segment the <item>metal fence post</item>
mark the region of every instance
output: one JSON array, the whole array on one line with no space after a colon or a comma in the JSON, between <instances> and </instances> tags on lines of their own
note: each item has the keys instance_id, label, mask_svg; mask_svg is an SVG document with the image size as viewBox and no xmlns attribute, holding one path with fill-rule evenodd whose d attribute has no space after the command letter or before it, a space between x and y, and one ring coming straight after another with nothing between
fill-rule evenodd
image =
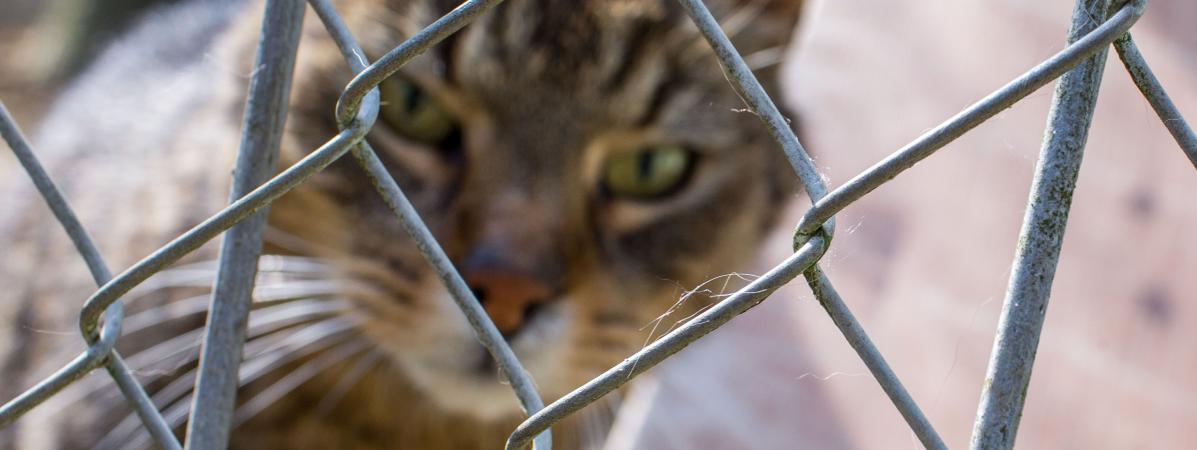
<instances>
[{"instance_id":1,"label":"metal fence post","mask_svg":"<svg viewBox=\"0 0 1197 450\"><path fill-rule=\"evenodd\" d=\"M1013 271L1006 294L971 442L971 449L1009 449L1013 447L1025 400L1063 238L1070 206L1096 101L1108 49L1102 49L1062 77L1055 91L1042 147L1019 240ZM1096 28L1106 16L1110 0L1077 0L1067 41L1072 43Z\"/></svg>"},{"instance_id":2,"label":"metal fence post","mask_svg":"<svg viewBox=\"0 0 1197 450\"><path fill-rule=\"evenodd\" d=\"M186 448L222 449L227 447L233 410L239 383L238 372L241 360L262 238L267 216L265 208L228 230L222 243L219 268L212 297L188 427ZM230 201L235 201L265 182L274 173L289 101L290 87L306 4L301 0L267 0L261 34L243 122L242 136Z\"/></svg>"}]
</instances>

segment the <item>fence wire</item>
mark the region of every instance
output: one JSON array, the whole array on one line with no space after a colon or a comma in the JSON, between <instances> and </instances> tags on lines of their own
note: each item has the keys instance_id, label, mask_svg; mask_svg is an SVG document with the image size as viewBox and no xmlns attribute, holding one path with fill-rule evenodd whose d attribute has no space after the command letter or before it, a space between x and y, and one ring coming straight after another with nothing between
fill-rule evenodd
<instances>
[{"instance_id":1,"label":"fence wire","mask_svg":"<svg viewBox=\"0 0 1197 450\"><path fill-rule=\"evenodd\" d=\"M975 424L971 447L978 449L1007 449L1013 446L1081 158L1108 48L1112 43L1131 77L1197 169L1197 137L1162 88L1127 32L1147 6L1144 0L1077 0L1066 48L830 192L795 134L701 0L678 0L712 48L731 84L778 141L813 204L794 229L794 253L758 279L546 407L534 388L534 383L394 179L364 139L378 115L378 85L410 61L503 0L468 0L371 64L329 0L308 1L356 75L346 86L334 113L341 131L306 157L270 179L287 107L290 74L304 9L300 0L267 0L257 62L271 70L256 71L251 81L232 203L113 278L82 225L35 156L10 114L0 102L0 132L87 264L99 288L84 302L78 326L89 348L59 370L0 407L0 426L5 426L94 369L105 366L156 442L166 449L182 448L172 431L114 349L124 316L120 296L227 230L205 338L197 389L210 389L213 395L196 395L188 426L188 448L222 448L227 445L244 333L244 316L256 271L264 212L272 201L350 152L436 272L529 415L510 435L506 449L550 449L552 425L602 397L756 305L801 274L816 297L926 448L948 448L883 358L818 264L832 242L835 214L933 153L1056 78L1063 77L1055 92L1018 249ZM231 251L233 240L251 243L244 251Z\"/></svg>"},{"instance_id":2,"label":"fence wire","mask_svg":"<svg viewBox=\"0 0 1197 450\"><path fill-rule=\"evenodd\" d=\"M1054 95L1048 119L1048 129L1033 179L1029 203L1020 233L1014 266L1004 302L972 438L972 449L1012 448L1017 431L1037 349L1051 287L1059 257L1068 215L1095 106L1108 50L1104 46L1074 69L1063 75ZM1090 32L1097 25L1091 18L1104 18L1110 0L1081 0L1074 12L1068 38L1071 42Z\"/></svg>"},{"instance_id":3,"label":"fence wire","mask_svg":"<svg viewBox=\"0 0 1197 450\"><path fill-rule=\"evenodd\" d=\"M186 436L188 448L222 448L228 441L239 381L238 377L246 336L252 296L267 218L266 211L260 211L230 228L223 238L218 268L207 320ZM274 173L288 108L292 75L295 64L305 8L302 3L292 0L267 0L260 39L243 120L243 129L230 197L236 199L268 179Z\"/></svg>"}]
</instances>

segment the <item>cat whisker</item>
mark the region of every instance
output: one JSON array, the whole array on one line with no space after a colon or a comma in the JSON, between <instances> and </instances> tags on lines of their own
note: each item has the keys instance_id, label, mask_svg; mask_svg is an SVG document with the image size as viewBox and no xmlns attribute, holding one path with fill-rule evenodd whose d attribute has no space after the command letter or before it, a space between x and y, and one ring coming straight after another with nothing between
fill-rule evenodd
<instances>
[{"instance_id":1,"label":"cat whisker","mask_svg":"<svg viewBox=\"0 0 1197 450\"><path fill-rule=\"evenodd\" d=\"M140 369L133 371L144 385L150 386L164 379L170 379L167 385L155 390L151 398L154 404L160 408L165 407L181 396L191 391L194 387L194 381L199 354L197 345L187 360L180 362L171 369L153 370ZM320 324L335 319L324 319L325 320L310 323L297 331L278 331L250 337L243 351L246 361L252 361L264 354L275 353L280 348L293 348L285 343L298 339L304 342L311 342L313 338L305 338L309 333L304 332L318 329ZM101 391L103 384L95 382L84 395L98 392L102 393L101 402L116 404L121 402L122 398L115 390L109 389ZM178 371L189 364L191 368L182 373ZM133 420L135 425L141 422ZM130 414L130 419L136 419Z\"/></svg>"},{"instance_id":2,"label":"cat whisker","mask_svg":"<svg viewBox=\"0 0 1197 450\"><path fill-rule=\"evenodd\" d=\"M200 339L203 329L201 328L170 339L131 355L128 360L132 373L137 376L143 384L149 384L175 373L181 368L198 360ZM315 310L310 310L311 315L305 317L293 310L289 316L279 317L267 315L265 324L262 315L251 312L245 352L247 360L256 350L255 343L297 325L310 324L316 319L340 312L330 308L327 312L320 313ZM106 383L111 380L106 377L92 377L79 384L64 395L72 399L61 404L69 405L85 397L99 393L101 399L119 400L121 394ZM179 358L169 368L152 368L151 366L162 362L166 359L187 351L192 353ZM329 303L332 301L323 300L312 303ZM283 320L282 324L277 322Z\"/></svg>"},{"instance_id":3,"label":"cat whisker","mask_svg":"<svg viewBox=\"0 0 1197 450\"><path fill-rule=\"evenodd\" d=\"M352 324L342 319L328 319L313 323L299 330L288 333L277 333L249 341L244 348L245 360L239 374L239 381L242 386L281 365L308 354L301 350L316 351L339 342L338 338L349 332ZM170 385L158 391L154 396L155 404L163 407L189 392L194 386L195 368L181 375ZM275 355L271 359L266 355Z\"/></svg>"},{"instance_id":4,"label":"cat whisker","mask_svg":"<svg viewBox=\"0 0 1197 450\"><path fill-rule=\"evenodd\" d=\"M598 449L603 447L607 439L608 433L614 422L617 409L622 400L617 392L612 392L584 409L580 417L580 426L578 432L581 448Z\"/></svg>"},{"instance_id":5,"label":"cat whisker","mask_svg":"<svg viewBox=\"0 0 1197 450\"><path fill-rule=\"evenodd\" d=\"M240 379L243 386L255 380L266 373L298 358L305 356L339 342L345 337L354 336L351 332L362 322L358 319L337 318L310 325L290 335L278 345L258 354L255 358L246 361L242 367Z\"/></svg>"},{"instance_id":6,"label":"cat whisker","mask_svg":"<svg viewBox=\"0 0 1197 450\"><path fill-rule=\"evenodd\" d=\"M780 64L785 60L787 47L780 45L763 49L744 55L744 60L747 66L753 71L757 71Z\"/></svg>"},{"instance_id":7,"label":"cat whisker","mask_svg":"<svg viewBox=\"0 0 1197 450\"><path fill-rule=\"evenodd\" d=\"M764 10L767 2L763 0L757 0L748 2L730 14L720 22L720 27L729 38L734 40L737 36L759 17Z\"/></svg>"},{"instance_id":8,"label":"cat whisker","mask_svg":"<svg viewBox=\"0 0 1197 450\"><path fill-rule=\"evenodd\" d=\"M345 301L333 300L302 300L251 311L247 335L252 337L276 332L290 327L308 322L315 318L343 312L348 309ZM202 327L179 335L151 347L128 356L127 361L131 367L144 368L167 360L171 357L190 350L197 350L204 330ZM178 366L196 359L198 354L187 357L173 366Z\"/></svg>"},{"instance_id":9,"label":"cat whisker","mask_svg":"<svg viewBox=\"0 0 1197 450\"><path fill-rule=\"evenodd\" d=\"M205 260L171 267L156 274L130 291L125 300L130 301L164 289L175 288L189 288L210 289L215 279L219 262L215 260ZM317 258L275 255L265 255L259 258L258 277L258 284L265 284L278 275L285 275L289 281L320 276L327 277L333 270L333 266Z\"/></svg>"},{"instance_id":10,"label":"cat whisker","mask_svg":"<svg viewBox=\"0 0 1197 450\"><path fill-rule=\"evenodd\" d=\"M186 318L207 313L211 297L210 293L189 297L144 310L126 317L122 333L129 335L159 326L165 322ZM299 300L322 299L340 293L333 282L322 281L301 281L282 286L263 286L256 288L253 297L253 307L258 309L278 304Z\"/></svg>"},{"instance_id":11,"label":"cat whisker","mask_svg":"<svg viewBox=\"0 0 1197 450\"><path fill-rule=\"evenodd\" d=\"M318 242L311 241L287 232L277 227L268 224L263 234L264 242L292 253L308 255L319 255L326 256L349 255L344 249ZM323 258L305 258L318 261ZM296 258L291 256L282 256L285 258Z\"/></svg>"},{"instance_id":12,"label":"cat whisker","mask_svg":"<svg viewBox=\"0 0 1197 450\"><path fill-rule=\"evenodd\" d=\"M344 294L342 283L331 280L287 280L283 282L259 285L255 287L253 295L255 304L306 297L335 294L339 293Z\"/></svg>"},{"instance_id":13,"label":"cat whisker","mask_svg":"<svg viewBox=\"0 0 1197 450\"><path fill-rule=\"evenodd\" d=\"M239 371L239 383L242 387L287 364L328 350L341 345L354 337L353 330L359 321L338 317L312 323L275 339L250 341L246 346L246 359ZM163 412L163 417L172 428L180 428L186 419L190 406L196 370L192 369L176 378L172 383L154 394L153 401ZM96 448L141 448L149 446L149 437L134 414L129 414L98 443ZM137 433L132 440L128 439L132 433Z\"/></svg>"},{"instance_id":14,"label":"cat whisker","mask_svg":"<svg viewBox=\"0 0 1197 450\"><path fill-rule=\"evenodd\" d=\"M341 378L338 382L322 399L316 408L317 415L327 415L337 403L345 397L350 389L360 381L375 367L384 359L385 355L377 351L371 351L358 358L358 360Z\"/></svg>"},{"instance_id":15,"label":"cat whisker","mask_svg":"<svg viewBox=\"0 0 1197 450\"><path fill-rule=\"evenodd\" d=\"M191 391L194 387L196 368L192 368L186 372L177 376L171 383L155 392L152 398L155 405L160 408L164 408ZM284 340L303 332L302 330L289 333L276 333L253 339L247 342L244 351L246 360L251 360L270 349L278 345Z\"/></svg>"},{"instance_id":16,"label":"cat whisker","mask_svg":"<svg viewBox=\"0 0 1197 450\"><path fill-rule=\"evenodd\" d=\"M134 415L128 415L93 447L98 450L135 449L149 448L151 442L148 433L142 428L138 418ZM160 408L164 420L173 430L181 425L189 412L190 400L190 394L164 408Z\"/></svg>"},{"instance_id":17,"label":"cat whisker","mask_svg":"<svg viewBox=\"0 0 1197 450\"><path fill-rule=\"evenodd\" d=\"M321 373L338 364L368 349L372 344L365 340L355 340L326 351L287 374L248 400L234 412L233 425L235 427L245 422L292 391Z\"/></svg>"},{"instance_id":18,"label":"cat whisker","mask_svg":"<svg viewBox=\"0 0 1197 450\"><path fill-rule=\"evenodd\" d=\"M154 275L131 290L125 297L125 302L127 303L165 289L180 288L210 288L215 279L215 270L196 267L179 267L165 270Z\"/></svg>"},{"instance_id":19,"label":"cat whisker","mask_svg":"<svg viewBox=\"0 0 1197 450\"><path fill-rule=\"evenodd\" d=\"M333 266L320 258L271 254L266 254L259 257L258 273L322 274L331 271ZM174 266L161 272L166 273L177 271L206 271L215 274L219 264L219 260L211 259Z\"/></svg>"},{"instance_id":20,"label":"cat whisker","mask_svg":"<svg viewBox=\"0 0 1197 450\"><path fill-rule=\"evenodd\" d=\"M757 0L745 3L745 4L729 14L718 24L730 41L734 41L738 35L742 32L763 12L766 2L762 0ZM710 46L703 37L696 29L686 28L693 33L690 44L683 50L681 59L684 65L691 64L710 52Z\"/></svg>"},{"instance_id":21,"label":"cat whisker","mask_svg":"<svg viewBox=\"0 0 1197 450\"><path fill-rule=\"evenodd\" d=\"M334 266L321 258L299 256L279 255L264 255L259 258L258 273L318 274L325 274L330 272Z\"/></svg>"}]
</instances>

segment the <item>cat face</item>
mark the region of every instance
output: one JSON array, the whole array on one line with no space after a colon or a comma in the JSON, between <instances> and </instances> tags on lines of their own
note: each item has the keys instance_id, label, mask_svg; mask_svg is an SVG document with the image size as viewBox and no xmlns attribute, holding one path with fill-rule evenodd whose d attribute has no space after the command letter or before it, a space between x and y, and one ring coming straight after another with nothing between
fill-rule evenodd
<instances>
[{"instance_id":1,"label":"cat face","mask_svg":"<svg viewBox=\"0 0 1197 450\"><path fill-rule=\"evenodd\" d=\"M793 175L764 128L727 84L710 49L681 9L671 0L508 0L383 83L380 120L367 139L404 190L546 396L560 396L623 359L670 326L715 299L682 295L709 279L733 271L750 256L793 188ZM519 407L460 312L356 163L348 156L275 204L271 211L272 251L318 257L333 261L361 331L384 355L393 368L448 410L490 418L512 413ZM293 161L336 132L331 113L339 92L351 75L319 26L309 27L300 56L285 155ZM374 59L457 5L446 1L341 2L346 21ZM742 53L780 52L788 42L800 8L800 1L728 1L708 2ZM771 67L758 73L768 87L775 78Z\"/></svg>"}]
</instances>

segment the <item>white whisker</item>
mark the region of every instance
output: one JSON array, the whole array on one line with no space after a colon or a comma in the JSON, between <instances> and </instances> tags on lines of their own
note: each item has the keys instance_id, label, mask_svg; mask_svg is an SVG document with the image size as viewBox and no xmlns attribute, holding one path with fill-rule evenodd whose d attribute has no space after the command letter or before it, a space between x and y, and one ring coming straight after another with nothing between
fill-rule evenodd
<instances>
[{"instance_id":1,"label":"white whisker","mask_svg":"<svg viewBox=\"0 0 1197 450\"><path fill-rule=\"evenodd\" d=\"M783 45L767 48L753 52L744 56L744 60L747 66L753 71L757 71L780 64L785 61L787 47Z\"/></svg>"},{"instance_id":2,"label":"white whisker","mask_svg":"<svg viewBox=\"0 0 1197 450\"><path fill-rule=\"evenodd\" d=\"M351 332L358 322L340 317L336 317L307 325L278 339L254 340L247 343L245 350L246 358L239 371L239 383L243 386L286 364L342 344L354 336ZM194 385L197 370L193 369L176 378L172 383L154 394L153 401L163 412L164 418L172 428L180 428L186 419L191 400L190 392ZM149 437L134 414L129 414L98 443L96 448L140 448L148 445ZM126 438L137 432L132 441Z\"/></svg>"},{"instance_id":3,"label":"white whisker","mask_svg":"<svg viewBox=\"0 0 1197 450\"><path fill-rule=\"evenodd\" d=\"M342 326L345 321L339 317L311 323L296 331L274 333L250 339L243 348L244 361L251 361L264 354L282 349L292 349L305 344L310 344L339 333L346 332L348 327ZM153 396L154 403L160 407L164 407L179 397L188 393L193 387L196 369L192 368L187 372L179 376L169 385L159 390ZM291 344L292 340L298 342Z\"/></svg>"},{"instance_id":4,"label":"white whisker","mask_svg":"<svg viewBox=\"0 0 1197 450\"><path fill-rule=\"evenodd\" d=\"M758 18L764 9L766 2L758 0L749 2L733 12L720 22L720 27L728 37L729 39L734 40L744 29Z\"/></svg>"},{"instance_id":5,"label":"white whisker","mask_svg":"<svg viewBox=\"0 0 1197 450\"><path fill-rule=\"evenodd\" d=\"M194 367L181 374L177 374L181 368L197 362L199 358L199 337L193 334L189 337L195 342L182 348L177 354L183 351L191 351L185 356L178 359L176 363L167 368L155 369L139 366L131 371L143 385L155 383L166 377L173 377L173 381L153 394L152 399L156 406L163 407L182 394L187 392L193 387L191 380L194 376ZM251 327L247 333L247 342L243 350L244 360L248 361L277 347L285 347L282 343L287 338L298 335L303 336L303 331L316 327L325 322L342 321L338 315L331 319L300 321L289 326L262 328ZM73 398L99 393L102 401L115 402L120 400L119 391L106 388L100 380L85 385L86 389L72 393ZM180 345L172 340L159 345L168 348ZM297 324L303 326L297 331L289 331ZM141 361L129 360L134 364ZM197 329L194 333L203 332Z\"/></svg>"},{"instance_id":6,"label":"white whisker","mask_svg":"<svg viewBox=\"0 0 1197 450\"><path fill-rule=\"evenodd\" d=\"M766 2L759 0L749 2L727 15L719 24L725 35L732 41L753 22L763 12ZM705 54L710 54L710 47L701 34L694 28L694 35L688 48L683 50L681 59L685 64L689 64Z\"/></svg>"},{"instance_id":7,"label":"white whisker","mask_svg":"<svg viewBox=\"0 0 1197 450\"><path fill-rule=\"evenodd\" d=\"M342 290L342 284L335 281L321 280L289 280L283 283L267 284L260 284L254 288L254 303L263 303L293 299L305 297L336 294Z\"/></svg>"},{"instance_id":8,"label":"white whisker","mask_svg":"<svg viewBox=\"0 0 1197 450\"><path fill-rule=\"evenodd\" d=\"M210 304L210 294L202 294L174 301L139 312L126 317L122 334L129 335L161 325L167 322L206 313ZM301 300L328 300L338 292L333 282L308 281L310 282L297 282L295 287L263 286L255 289L253 307L259 308L280 303Z\"/></svg>"},{"instance_id":9,"label":"white whisker","mask_svg":"<svg viewBox=\"0 0 1197 450\"><path fill-rule=\"evenodd\" d=\"M621 398L618 393L613 392L585 408L579 412L578 421L576 432L578 442L583 449L602 449L607 440L608 434L614 422L616 414Z\"/></svg>"},{"instance_id":10,"label":"white whisker","mask_svg":"<svg viewBox=\"0 0 1197 450\"><path fill-rule=\"evenodd\" d=\"M317 414L321 415L325 415L342 399L347 395L348 391L367 375L371 369L375 367L384 359L385 355L377 351L370 351L358 359L358 360L341 378L338 382L322 399L316 408Z\"/></svg>"},{"instance_id":11,"label":"white whisker","mask_svg":"<svg viewBox=\"0 0 1197 450\"><path fill-rule=\"evenodd\" d=\"M247 401L234 412L233 427L240 425L306 382L337 364L368 349L373 344L364 340L355 340L333 348L290 372Z\"/></svg>"},{"instance_id":12,"label":"white whisker","mask_svg":"<svg viewBox=\"0 0 1197 450\"><path fill-rule=\"evenodd\" d=\"M176 266L162 271L154 275L133 289L126 296L126 301L130 301L157 291L170 288L193 288L210 289L215 279L218 266L218 260L207 260ZM276 275L285 275L289 281L319 277L326 277L334 271L333 266L318 259L314 258L274 255L266 255L259 258L258 277L260 284L271 279Z\"/></svg>"},{"instance_id":13,"label":"white whisker","mask_svg":"<svg viewBox=\"0 0 1197 450\"><path fill-rule=\"evenodd\" d=\"M246 335L252 337L270 333L307 322L316 317L325 316L348 310L347 303L341 300L306 300L293 302L251 311ZM177 336L127 357L128 362L135 372L166 361L172 357L191 350L197 350L204 331L202 327ZM178 367L197 358L199 354L193 354L170 365Z\"/></svg>"},{"instance_id":14,"label":"white whisker","mask_svg":"<svg viewBox=\"0 0 1197 450\"><path fill-rule=\"evenodd\" d=\"M239 377L240 381L243 386L257 379L282 365L338 342L338 338L348 336L361 321L359 320L340 317L334 320L328 320L311 325L295 332L277 346L270 348L251 359L247 359L242 366Z\"/></svg>"}]
</instances>

